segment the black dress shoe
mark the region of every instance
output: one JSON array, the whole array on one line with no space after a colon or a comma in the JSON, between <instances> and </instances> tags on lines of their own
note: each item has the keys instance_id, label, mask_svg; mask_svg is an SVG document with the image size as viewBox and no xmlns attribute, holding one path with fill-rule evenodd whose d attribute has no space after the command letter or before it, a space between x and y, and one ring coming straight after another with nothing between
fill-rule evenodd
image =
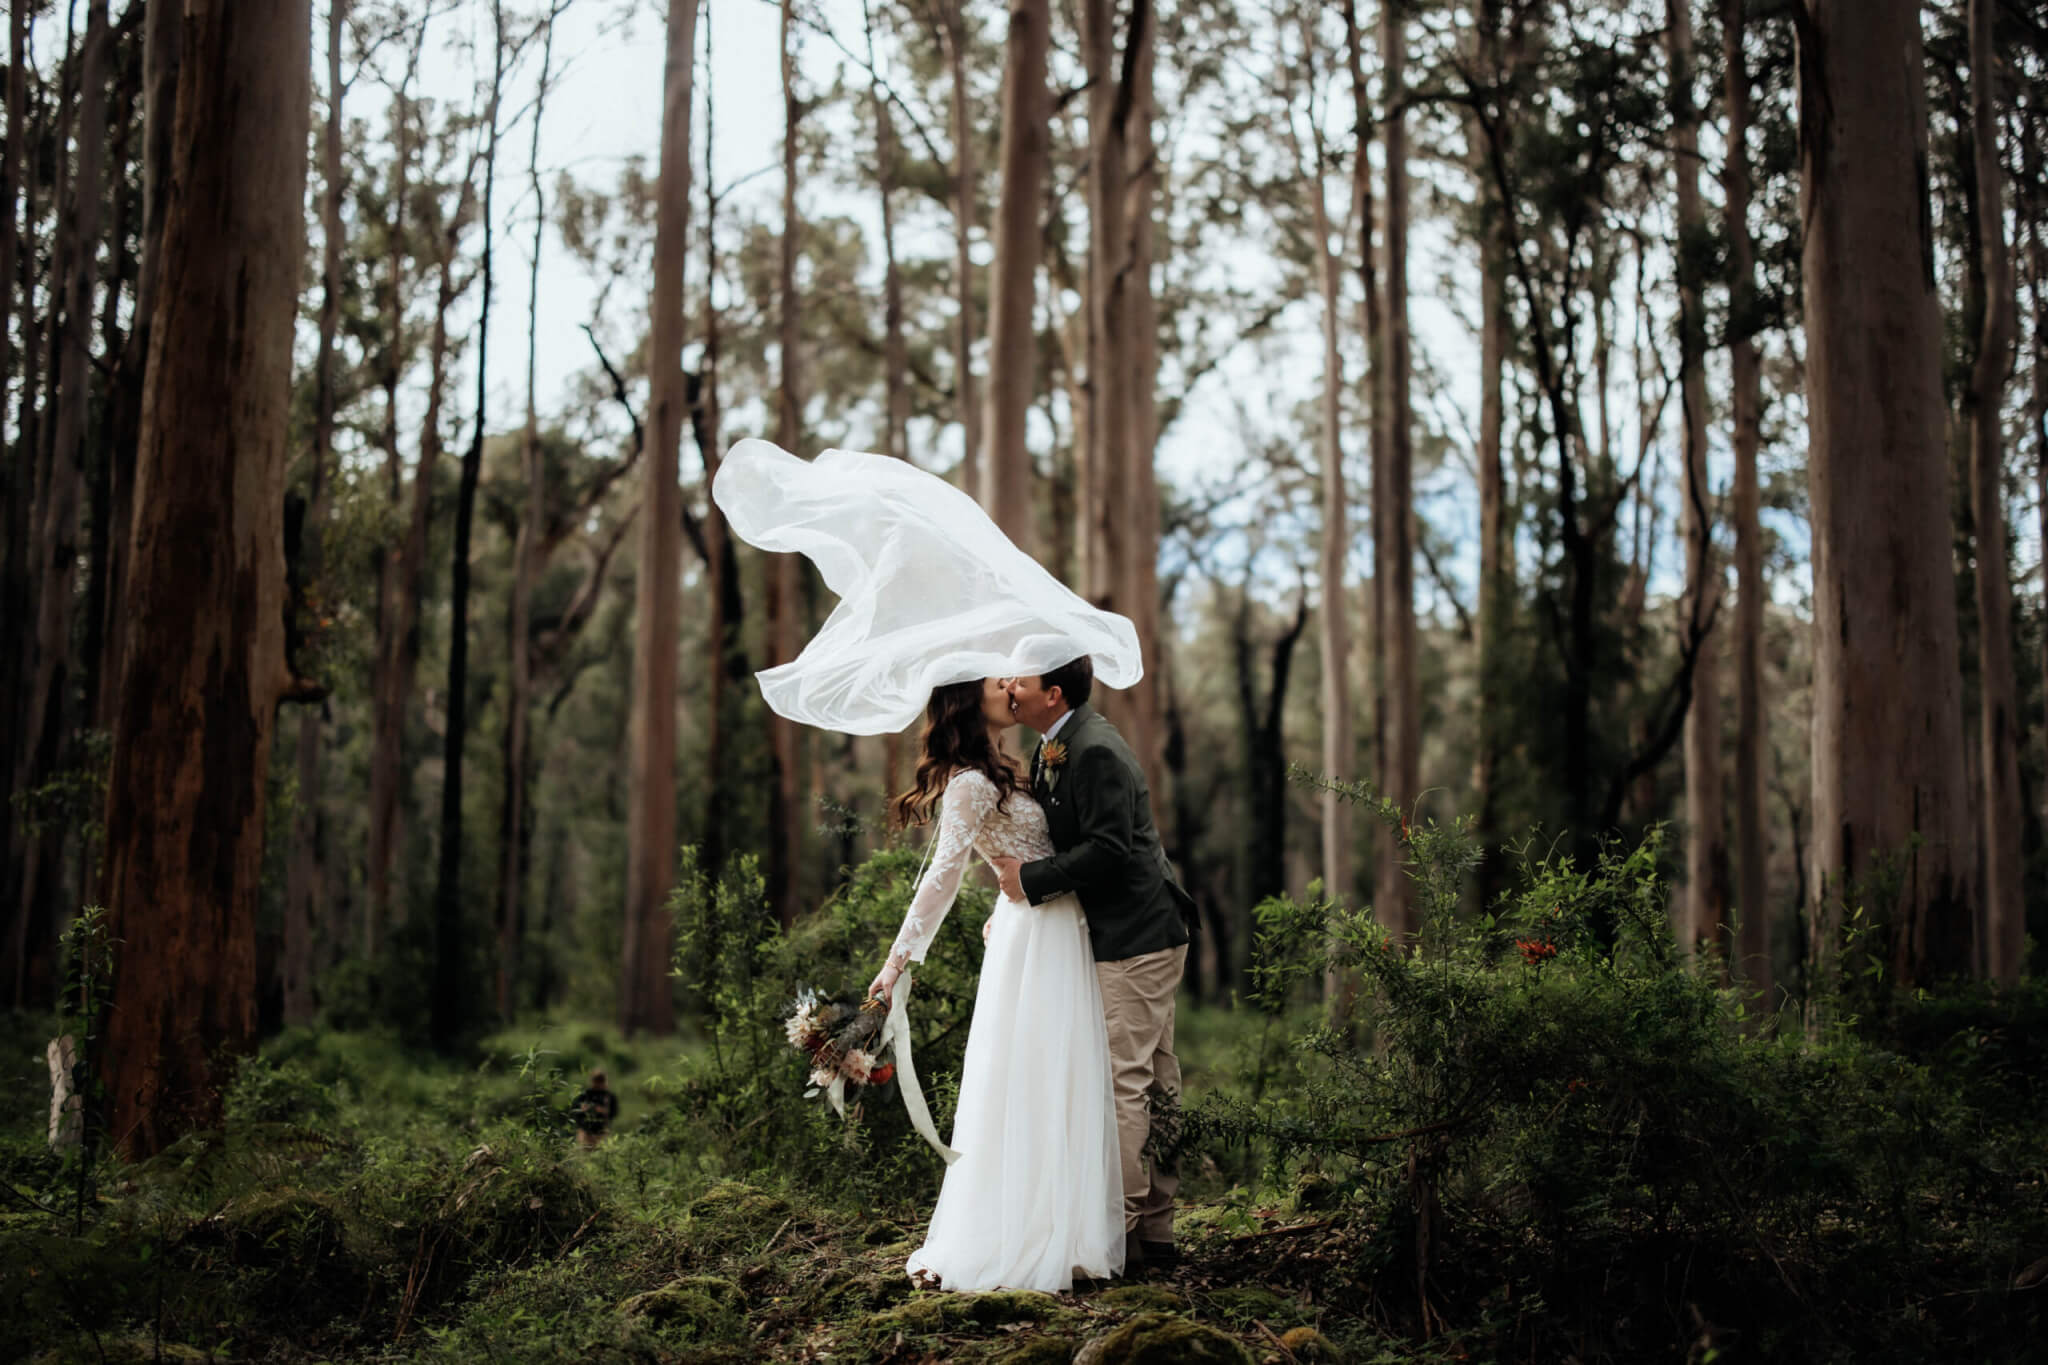
<instances>
[{"instance_id":1,"label":"black dress shoe","mask_svg":"<svg viewBox=\"0 0 2048 1365\"><path fill-rule=\"evenodd\" d=\"M1143 1256L1143 1264L1148 1268L1170 1270L1179 1267L1181 1258L1175 1244L1170 1242L1139 1241L1139 1246Z\"/></svg>"}]
</instances>

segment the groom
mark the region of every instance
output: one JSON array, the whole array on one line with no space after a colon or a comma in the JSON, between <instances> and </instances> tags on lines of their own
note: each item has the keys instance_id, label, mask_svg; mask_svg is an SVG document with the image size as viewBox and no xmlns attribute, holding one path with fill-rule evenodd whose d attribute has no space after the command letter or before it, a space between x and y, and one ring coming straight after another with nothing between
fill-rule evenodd
<instances>
[{"instance_id":1,"label":"groom","mask_svg":"<svg viewBox=\"0 0 2048 1365\"><path fill-rule=\"evenodd\" d=\"M1172 1237L1177 1173L1148 1162L1143 1152L1150 1127L1149 1091L1156 1088L1178 1099L1181 1073L1173 1051L1176 996L1190 939L1182 917L1193 913L1193 902L1173 878L1160 847L1143 770L1115 727L1087 706L1093 685L1092 664L1086 655L1040 677L1018 677L1009 682L1010 707L1017 720L1043 736L1031 766L1031 789L1045 810L1055 855L1023 864L1012 858L995 859L1003 892L1033 905L1076 892L1085 912L1106 1018L1125 1198L1127 1273L1144 1265L1171 1266L1178 1258Z\"/></svg>"}]
</instances>

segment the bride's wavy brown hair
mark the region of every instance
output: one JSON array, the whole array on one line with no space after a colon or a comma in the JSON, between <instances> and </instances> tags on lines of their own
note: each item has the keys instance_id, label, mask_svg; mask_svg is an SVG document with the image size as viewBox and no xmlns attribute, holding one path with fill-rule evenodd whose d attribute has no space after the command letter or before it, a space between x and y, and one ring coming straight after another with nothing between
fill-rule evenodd
<instances>
[{"instance_id":1,"label":"bride's wavy brown hair","mask_svg":"<svg viewBox=\"0 0 2048 1365\"><path fill-rule=\"evenodd\" d=\"M998 791L998 810L1019 786L1017 776L991 738L982 709L983 679L938 686L929 699L921 742L921 755L911 787L894 798L889 809L898 828L925 823L931 818L954 771L973 768L986 776Z\"/></svg>"}]
</instances>

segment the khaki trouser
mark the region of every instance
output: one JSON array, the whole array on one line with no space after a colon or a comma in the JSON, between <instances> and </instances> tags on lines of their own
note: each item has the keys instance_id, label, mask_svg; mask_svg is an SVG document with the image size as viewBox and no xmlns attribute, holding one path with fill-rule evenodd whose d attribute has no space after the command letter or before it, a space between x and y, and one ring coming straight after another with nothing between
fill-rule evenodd
<instances>
[{"instance_id":1,"label":"khaki trouser","mask_svg":"<svg viewBox=\"0 0 2048 1365\"><path fill-rule=\"evenodd\" d=\"M594 1149L599 1147L604 1137L603 1132L594 1132L578 1128L577 1133L577 1140L579 1147L586 1149Z\"/></svg>"},{"instance_id":2,"label":"khaki trouser","mask_svg":"<svg viewBox=\"0 0 2048 1365\"><path fill-rule=\"evenodd\" d=\"M1123 960L1096 963L1107 1026L1114 1102L1120 1142L1127 1239L1169 1243L1173 1242L1173 1206L1178 1187L1177 1172L1150 1165L1143 1151L1150 1127L1148 1093L1154 1086L1178 1097L1181 1086L1180 1069L1173 1050L1176 994L1184 971L1186 944Z\"/></svg>"}]
</instances>

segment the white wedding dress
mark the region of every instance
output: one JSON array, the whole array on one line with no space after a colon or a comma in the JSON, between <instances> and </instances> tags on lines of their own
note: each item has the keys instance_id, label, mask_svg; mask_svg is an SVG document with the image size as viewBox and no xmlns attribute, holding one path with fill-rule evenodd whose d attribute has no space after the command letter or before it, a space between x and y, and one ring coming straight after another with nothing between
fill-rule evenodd
<instances>
[{"instance_id":1,"label":"white wedding dress","mask_svg":"<svg viewBox=\"0 0 2048 1365\"><path fill-rule=\"evenodd\" d=\"M1112 1099L1106 1024L1083 911L1071 894L1035 907L1003 897L996 902L973 1014L950 1143L961 1155L947 1170L924 1244L908 1260L909 1273L934 1277L948 1290L1026 1289L1053 1292L1068 1290L1076 1277L1105 1278L1123 1271L1125 1242L1119 1142ZM1053 853L1043 810L1026 790L1013 791L1001 805L994 784L979 770L960 770L943 793L935 851L893 948L920 962L953 903L972 854L1030 861Z\"/></svg>"}]
</instances>

